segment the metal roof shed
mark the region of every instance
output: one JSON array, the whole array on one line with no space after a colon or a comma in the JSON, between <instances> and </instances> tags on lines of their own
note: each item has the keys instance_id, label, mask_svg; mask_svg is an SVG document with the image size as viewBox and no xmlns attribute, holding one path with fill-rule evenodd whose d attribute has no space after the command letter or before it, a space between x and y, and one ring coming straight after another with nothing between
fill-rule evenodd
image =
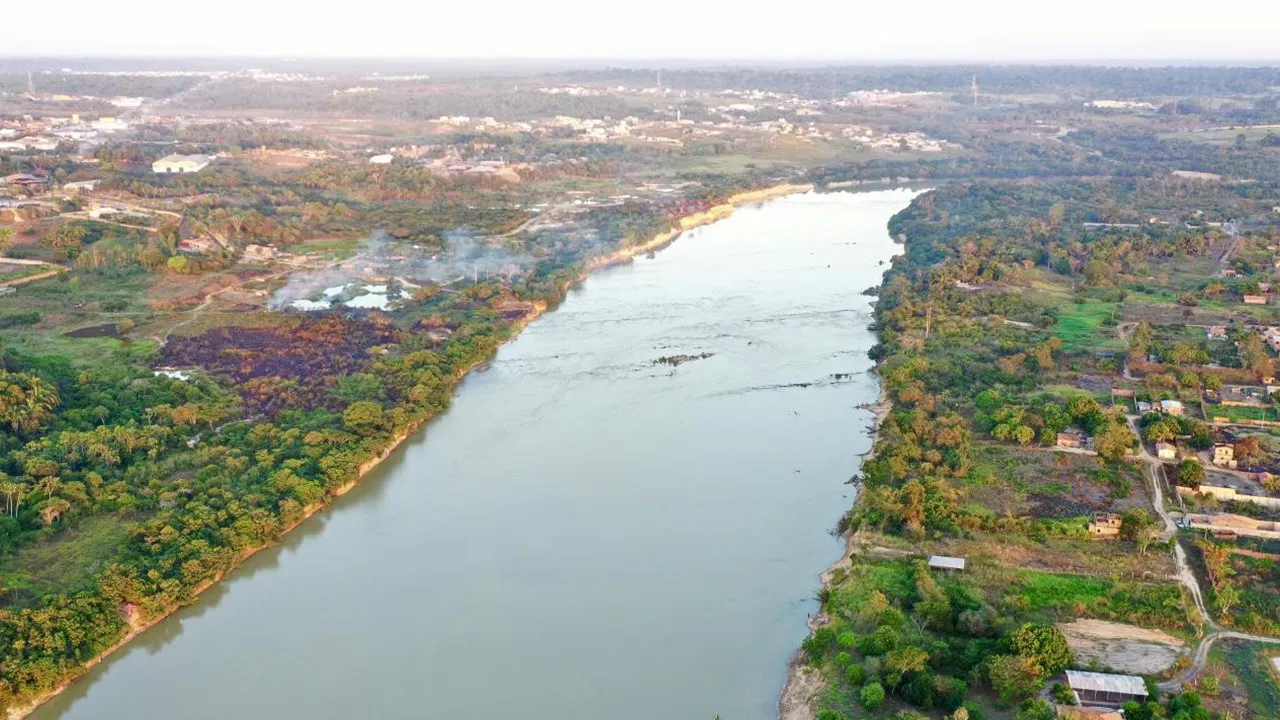
<instances>
[{"instance_id":1,"label":"metal roof shed","mask_svg":"<svg viewBox=\"0 0 1280 720\"><path fill-rule=\"evenodd\" d=\"M935 569L958 570L963 571L966 566L966 560L963 558L944 556L930 556L928 560L929 567Z\"/></svg>"},{"instance_id":2,"label":"metal roof shed","mask_svg":"<svg viewBox=\"0 0 1280 720\"><path fill-rule=\"evenodd\" d=\"M1068 682L1080 705L1096 704L1109 705L1120 705L1129 701L1144 701L1148 695L1144 680L1137 676L1067 670L1066 675Z\"/></svg>"}]
</instances>

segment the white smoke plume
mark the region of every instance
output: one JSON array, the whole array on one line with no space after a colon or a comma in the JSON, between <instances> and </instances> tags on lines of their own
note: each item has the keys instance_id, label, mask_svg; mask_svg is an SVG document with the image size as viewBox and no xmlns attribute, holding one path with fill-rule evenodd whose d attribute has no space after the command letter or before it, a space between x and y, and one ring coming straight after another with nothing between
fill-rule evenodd
<instances>
[{"instance_id":1,"label":"white smoke plume","mask_svg":"<svg viewBox=\"0 0 1280 720\"><path fill-rule=\"evenodd\" d=\"M364 279L370 274L401 277L412 282L432 282L443 285L457 282L461 284L498 277L509 279L522 275L534 266L536 259L527 253L516 251L502 244L501 239L491 238L456 229L446 234L446 250L433 256L419 255L409 247L403 249L403 255L393 255L392 237L384 231L374 233L351 261L331 267L294 273L269 301L268 308L274 310L285 309L297 301L315 299L326 289Z\"/></svg>"}]
</instances>

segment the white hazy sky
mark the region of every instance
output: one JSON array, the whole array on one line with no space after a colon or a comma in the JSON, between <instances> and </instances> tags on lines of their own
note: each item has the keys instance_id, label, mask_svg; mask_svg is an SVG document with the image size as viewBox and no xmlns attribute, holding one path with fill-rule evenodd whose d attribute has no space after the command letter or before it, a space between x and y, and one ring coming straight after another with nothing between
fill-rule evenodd
<instances>
[{"instance_id":1,"label":"white hazy sky","mask_svg":"<svg viewBox=\"0 0 1280 720\"><path fill-rule=\"evenodd\" d=\"M888 60L1045 60L1280 59L1280 0L1056 0L806 0L640 0L311 0L62 0L47 7L11 1L23 19L14 23L0 15L0 55L116 56L183 55L613 58L732 58Z\"/></svg>"}]
</instances>

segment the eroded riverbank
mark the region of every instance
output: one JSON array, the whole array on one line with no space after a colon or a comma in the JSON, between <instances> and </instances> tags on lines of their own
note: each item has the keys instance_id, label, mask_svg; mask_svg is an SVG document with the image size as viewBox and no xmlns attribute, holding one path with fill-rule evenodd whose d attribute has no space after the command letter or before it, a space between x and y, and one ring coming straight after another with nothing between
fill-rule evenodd
<instances>
[{"instance_id":1,"label":"eroded riverbank","mask_svg":"<svg viewBox=\"0 0 1280 720\"><path fill-rule=\"evenodd\" d=\"M909 193L790 197L699 230L657 257L595 275L563 305L502 350L490 369L464 381L454 410L408 441L364 483L304 527L280 549L251 559L217 593L155 628L159 644L142 639L90 672L90 676L33 717L212 717L253 711L280 717L422 716L424 696L437 709L468 717L520 706L524 712L586 718L623 707L636 718L661 714L769 717L782 679L781 661L800 640L814 575L838 550L824 532L851 500L842 481L855 470L867 415L851 408L876 396L866 368L868 300L860 290L879 281L878 258L893 254L883 223L911 198ZM675 368L652 365L656 357L707 352L712 357ZM657 686L672 688L665 698L651 698Z\"/></svg>"}]
</instances>

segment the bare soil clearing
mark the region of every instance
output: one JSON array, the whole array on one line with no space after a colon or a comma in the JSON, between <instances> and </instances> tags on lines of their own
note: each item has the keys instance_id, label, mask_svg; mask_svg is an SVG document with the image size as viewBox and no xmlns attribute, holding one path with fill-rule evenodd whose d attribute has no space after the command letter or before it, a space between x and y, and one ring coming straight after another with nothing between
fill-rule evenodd
<instances>
[{"instance_id":1,"label":"bare soil clearing","mask_svg":"<svg viewBox=\"0 0 1280 720\"><path fill-rule=\"evenodd\" d=\"M1081 619L1060 626L1078 660L1084 662L1095 660L1102 666L1120 671L1144 674L1157 674L1171 666L1179 656L1186 653L1185 643L1178 638L1163 631L1143 628L1122 623L1089 619Z\"/></svg>"}]
</instances>

